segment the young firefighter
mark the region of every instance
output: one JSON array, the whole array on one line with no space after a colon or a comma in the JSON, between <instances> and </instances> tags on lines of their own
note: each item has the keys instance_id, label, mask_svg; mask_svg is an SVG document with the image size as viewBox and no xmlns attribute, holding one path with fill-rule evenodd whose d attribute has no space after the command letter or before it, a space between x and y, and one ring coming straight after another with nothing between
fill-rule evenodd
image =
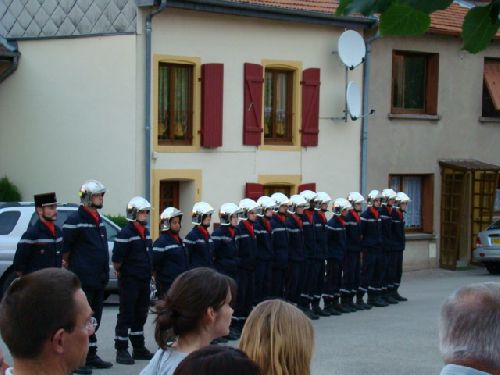
<instances>
[{"instance_id":1,"label":"young firefighter","mask_svg":"<svg viewBox=\"0 0 500 375\"><path fill-rule=\"evenodd\" d=\"M237 282L238 287L237 302L234 314L235 318L238 322L238 326L241 330L253 306L255 291L255 271L257 264L257 238L255 234L254 224L256 220L259 207L255 201L249 198L245 198L239 202L239 209L241 212L241 220L238 226L237 243L239 259Z\"/></svg>"},{"instance_id":2,"label":"young firefighter","mask_svg":"<svg viewBox=\"0 0 500 375\"><path fill-rule=\"evenodd\" d=\"M393 259L392 257L393 265L391 268L395 271L392 277L392 282L393 288L391 293L392 297L399 301L407 301L407 298L400 295L398 291L401 281L403 262L403 254L405 247L405 227L404 214L406 211L407 206L410 201L409 196L403 192L398 192L396 196L396 208L392 211L393 225Z\"/></svg>"},{"instance_id":3,"label":"young firefighter","mask_svg":"<svg viewBox=\"0 0 500 375\"><path fill-rule=\"evenodd\" d=\"M320 301L324 290L325 272L325 263L327 258L328 248L328 234L326 226L327 223L326 212L328 212L328 208L331 198L326 192L318 192L314 201L315 207L315 211L313 220L315 229L316 247L317 250L315 254L314 261L313 286L313 297L312 306L314 314L321 316L329 316L333 314L339 314L338 312L320 308Z\"/></svg>"},{"instance_id":4,"label":"young firefighter","mask_svg":"<svg viewBox=\"0 0 500 375\"><path fill-rule=\"evenodd\" d=\"M213 268L213 260L214 246L213 241L210 237L208 230L214 210L212 206L205 202L196 202L192 209L192 223L194 226L184 239L184 244L186 248L189 259L189 268L204 267L208 267Z\"/></svg>"},{"instance_id":5,"label":"young firefighter","mask_svg":"<svg viewBox=\"0 0 500 375\"><path fill-rule=\"evenodd\" d=\"M160 214L160 228L161 232L159 237L153 244L153 274L156 284L159 298L161 298L167 293L176 277L188 269L188 257L182 239L179 235L183 214L180 210L174 207L168 207Z\"/></svg>"},{"instance_id":6,"label":"young firefighter","mask_svg":"<svg viewBox=\"0 0 500 375\"><path fill-rule=\"evenodd\" d=\"M233 203L225 203L221 205L219 212L220 226L213 232L211 237L214 242L214 263L216 271L231 277L236 281L238 278L238 266L239 260L236 239L237 229L240 211L238 206ZM230 328L230 334L224 337L229 340L238 340L241 334L241 328L238 323L238 321L233 315Z\"/></svg>"},{"instance_id":7,"label":"young firefighter","mask_svg":"<svg viewBox=\"0 0 500 375\"><path fill-rule=\"evenodd\" d=\"M287 196L280 192L276 192L271 195L271 199L276 203L275 213L270 220L271 224L272 241L273 251L274 251L272 263L272 278L271 295L275 298L284 298L285 294L285 280L288 264L289 242L289 236L286 225L286 221L288 208L290 202Z\"/></svg>"},{"instance_id":8,"label":"young firefighter","mask_svg":"<svg viewBox=\"0 0 500 375\"><path fill-rule=\"evenodd\" d=\"M392 229L392 216L393 206L395 202L396 192L391 189L384 189L382 192L381 206L379 211L382 222L382 227L383 261L384 269L382 277L381 292L381 298L386 302L390 304L395 304L399 302L391 294L393 287L391 277L395 272L392 268L393 262L391 260L393 252Z\"/></svg>"},{"instance_id":9,"label":"young firefighter","mask_svg":"<svg viewBox=\"0 0 500 375\"><path fill-rule=\"evenodd\" d=\"M151 207L149 201L137 195L128 202L126 212L128 223L118 234L114 243L112 262L118 278L120 304L115 331L116 362L122 364L134 364L135 360L150 360L153 355L145 346L143 327L147 318L150 302L151 261L150 254L152 247L152 242L146 225ZM133 354L131 357L128 351L128 342L129 338L133 347Z\"/></svg>"},{"instance_id":10,"label":"young firefighter","mask_svg":"<svg viewBox=\"0 0 500 375\"><path fill-rule=\"evenodd\" d=\"M363 253L363 264L360 290L368 292L368 304L377 307L384 307L389 305L385 302L380 298L381 287L381 276L383 272L382 251L382 226L378 211L381 203L381 196L378 190L373 190L368 194L367 201L368 206L361 216L361 227L363 239L362 241Z\"/></svg>"},{"instance_id":11,"label":"young firefighter","mask_svg":"<svg viewBox=\"0 0 500 375\"><path fill-rule=\"evenodd\" d=\"M366 309L367 311L373 307L363 302L363 293L360 289L360 258L362 247L361 218L362 204L365 200L363 196L358 192L350 192L347 198L353 208L348 213L345 218L346 226L347 252L344 264L343 282L343 288L350 292L349 301L350 306L353 301L353 297L356 296L356 302L354 307L360 310Z\"/></svg>"},{"instance_id":12,"label":"young firefighter","mask_svg":"<svg viewBox=\"0 0 500 375\"><path fill-rule=\"evenodd\" d=\"M328 297L324 299L326 300L328 310L335 310L344 313L349 313L355 311L346 302L344 294L343 296L342 303L339 303L342 277L342 267L347 250L346 235L346 228L345 219L348 212L352 207L348 200L342 198L338 198L334 201L333 208L334 216L327 222L328 238L328 256L326 272L326 283L325 290Z\"/></svg>"},{"instance_id":13,"label":"young firefighter","mask_svg":"<svg viewBox=\"0 0 500 375\"><path fill-rule=\"evenodd\" d=\"M259 208L258 216L254 226L257 239L257 267L255 273L255 302L258 303L266 299L270 298L271 294L272 274L272 261L273 257L272 234L271 236L272 230L270 220L273 215L275 207L275 203L269 196L262 196L257 201Z\"/></svg>"}]
</instances>

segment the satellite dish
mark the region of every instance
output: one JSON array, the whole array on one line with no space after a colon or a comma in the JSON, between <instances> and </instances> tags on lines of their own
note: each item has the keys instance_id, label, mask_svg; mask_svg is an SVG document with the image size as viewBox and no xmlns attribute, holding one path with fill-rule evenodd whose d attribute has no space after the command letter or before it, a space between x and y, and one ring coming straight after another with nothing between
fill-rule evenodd
<instances>
[{"instance_id":1,"label":"satellite dish","mask_svg":"<svg viewBox=\"0 0 500 375\"><path fill-rule=\"evenodd\" d=\"M347 86L346 95L347 111L353 121L354 121L361 116L361 92L358 84L354 81L350 81Z\"/></svg>"},{"instance_id":2,"label":"satellite dish","mask_svg":"<svg viewBox=\"0 0 500 375\"><path fill-rule=\"evenodd\" d=\"M366 53L366 47L365 42L363 38L358 32L351 30L347 30L340 35L338 42L338 53L341 60L344 65L352 70L353 69L360 64L364 62L364 60Z\"/></svg>"}]
</instances>

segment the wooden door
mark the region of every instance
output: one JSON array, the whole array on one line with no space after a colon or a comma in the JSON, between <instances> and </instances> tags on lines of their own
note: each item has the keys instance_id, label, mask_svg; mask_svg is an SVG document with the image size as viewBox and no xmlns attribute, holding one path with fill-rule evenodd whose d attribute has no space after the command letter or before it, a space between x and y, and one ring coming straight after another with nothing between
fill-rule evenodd
<instances>
[{"instance_id":1,"label":"wooden door","mask_svg":"<svg viewBox=\"0 0 500 375\"><path fill-rule=\"evenodd\" d=\"M175 207L179 209L179 181L164 180L160 182L160 196L159 198L160 202L159 208L160 206L160 215L166 207Z\"/></svg>"}]
</instances>

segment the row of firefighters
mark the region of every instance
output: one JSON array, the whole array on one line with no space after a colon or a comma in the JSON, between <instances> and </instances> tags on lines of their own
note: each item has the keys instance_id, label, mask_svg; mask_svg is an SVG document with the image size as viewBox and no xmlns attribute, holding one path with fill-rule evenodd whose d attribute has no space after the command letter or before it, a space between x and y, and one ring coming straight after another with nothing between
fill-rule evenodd
<instances>
[{"instance_id":1,"label":"row of firefighters","mask_svg":"<svg viewBox=\"0 0 500 375\"><path fill-rule=\"evenodd\" d=\"M166 294L173 281L181 273L194 267L211 267L233 278L238 287L230 333L226 339L237 339L246 318L255 304L269 298L283 298L295 304L311 319L385 306L407 300L399 294L405 245L404 214L410 198L403 192L371 190L366 199L358 192L350 192L346 198L333 199L326 193L307 190L289 197L279 192L254 200L246 198L238 203L222 203L218 212L221 225L210 234L208 230L215 210L206 202L195 202L191 213L193 227L183 240L179 235L183 213L176 207L166 207L160 216L161 230L159 238L152 242L147 225L151 204L143 197L134 197L128 203L126 212L129 223L116 236L111 260L117 273L120 292L120 311L117 318L115 346L118 351L127 350L129 338L136 352L145 354L143 327L148 314L151 274L154 278L160 298ZM106 230L97 210L102 208L105 188L98 180L88 180L82 186L80 192L82 206L64 223L62 231L54 225L55 217L46 209L57 204L54 192L35 196L35 204L40 220L24 234L18 245L14 265L19 276L50 265L67 267L78 275L99 323L104 290L109 278L109 260ZM96 345L95 333L90 340L91 348ZM330 204L333 215L328 219Z\"/></svg>"}]
</instances>

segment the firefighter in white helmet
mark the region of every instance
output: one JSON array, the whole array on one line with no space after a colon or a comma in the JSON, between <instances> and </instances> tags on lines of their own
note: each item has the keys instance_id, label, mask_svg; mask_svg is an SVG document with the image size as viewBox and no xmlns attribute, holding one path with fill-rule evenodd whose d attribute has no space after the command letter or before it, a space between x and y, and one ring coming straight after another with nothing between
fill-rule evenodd
<instances>
[{"instance_id":1,"label":"firefighter in white helmet","mask_svg":"<svg viewBox=\"0 0 500 375\"><path fill-rule=\"evenodd\" d=\"M393 287L392 290L392 297L399 301L407 301L407 299L399 294L398 290L400 286L403 266L403 254L405 247L405 224L404 215L407 209L407 205L411 201L409 196L403 192L398 192L396 196L396 207L392 213L393 243L394 257L392 260L393 263L391 267L392 273L391 278Z\"/></svg>"},{"instance_id":2,"label":"firefighter in white helmet","mask_svg":"<svg viewBox=\"0 0 500 375\"><path fill-rule=\"evenodd\" d=\"M381 203L382 196L378 190L371 190L367 197L368 208L361 214L361 226L363 238L363 266L361 276L361 284L360 291L369 293L367 303L372 306L379 307L384 307L389 305L381 297L381 286L383 273L384 269L382 239L382 225L379 211Z\"/></svg>"},{"instance_id":3,"label":"firefighter in white helmet","mask_svg":"<svg viewBox=\"0 0 500 375\"><path fill-rule=\"evenodd\" d=\"M85 293L99 326L102 316L105 288L109 279L109 255L106 228L98 211L103 207L103 200L106 189L102 183L96 180L87 180L81 186L79 192L81 203L78 211L69 216L63 226L64 261L68 268L78 276L82 285L82 289ZM97 354L97 340L95 332L89 338L89 349L85 365L75 371L76 373L87 374L91 373L92 368L110 368L113 363L102 360Z\"/></svg>"},{"instance_id":4,"label":"firefighter in white helmet","mask_svg":"<svg viewBox=\"0 0 500 375\"><path fill-rule=\"evenodd\" d=\"M208 267L213 268L213 261L214 245L207 228L210 228L211 219L214 209L211 205L205 202L196 202L193 207L191 215L193 227L191 231L188 233L183 241L187 251L189 259L189 268L204 267Z\"/></svg>"},{"instance_id":5,"label":"firefighter in white helmet","mask_svg":"<svg viewBox=\"0 0 500 375\"><path fill-rule=\"evenodd\" d=\"M285 282L285 277L288 266L289 236L286 225L286 220L290 201L287 196L280 192L276 192L271 195L271 199L275 202L276 208L275 207L276 212L271 219L272 243L274 254L272 265L272 278L271 295L275 298L284 298Z\"/></svg>"},{"instance_id":6,"label":"firefighter in white helmet","mask_svg":"<svg viewBox=\"0 0 500 375\"><path fill-rule=\"evenodd\" d=\"M147 227L146 227L151 207L150 203L144 197L136 196L129 201L126 208L126 217L129 222L118 234L114 242L112 261L118 280L120 303L115 332L115 339L116 359L117 363L129 365L134 364L136 360L150 360L153 355L145 346L145 341L143 328L146 321L150 304L150 293L151 267L150 254L152 250L152 241ZM129 338L133 347L132 357L128 351L128 342Z\"/></svg>"}]
</instances>

